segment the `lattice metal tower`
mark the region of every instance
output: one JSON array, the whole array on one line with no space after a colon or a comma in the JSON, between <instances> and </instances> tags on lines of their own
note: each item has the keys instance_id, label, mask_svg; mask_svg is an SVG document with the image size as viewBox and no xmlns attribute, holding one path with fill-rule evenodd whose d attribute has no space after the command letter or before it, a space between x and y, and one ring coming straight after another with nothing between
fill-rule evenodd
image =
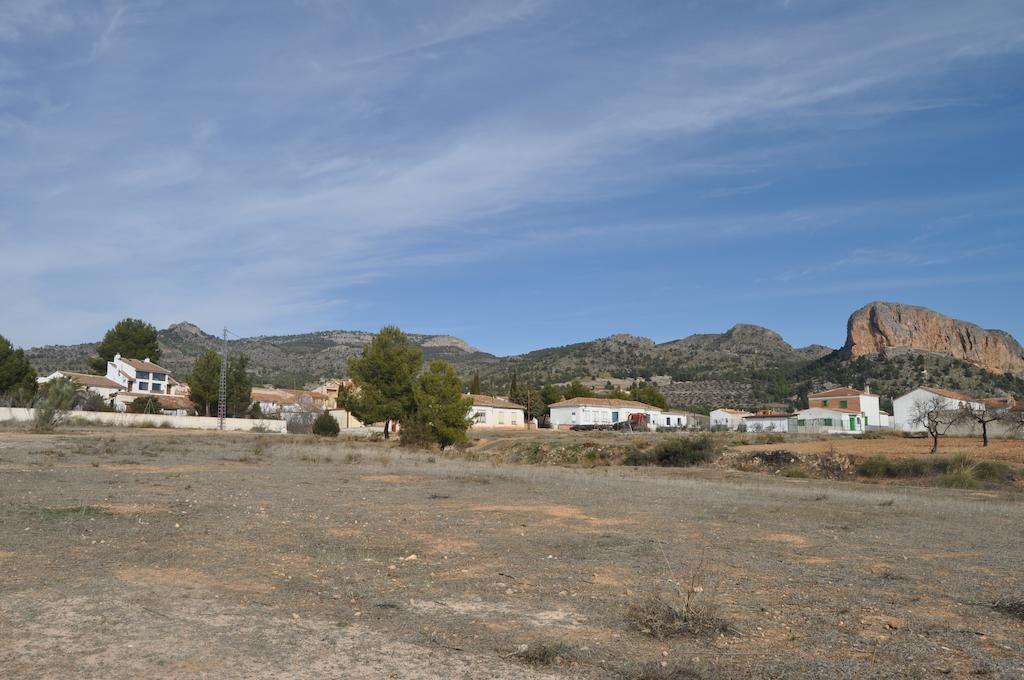
<instances>
[{"instance_id":1,"label":"lattice metal tower","mask_svg":"<svg viewBox=\"0 0 1024 680\"><path fill-rule=\"evenodd\" d=\"M228 352L227 337L228 331L226 327L223 330L222 350L219 383L218 416L220 430L224 430L224 422L226 415L227 383L227 358Z\"/></svg>"}]
</instances>

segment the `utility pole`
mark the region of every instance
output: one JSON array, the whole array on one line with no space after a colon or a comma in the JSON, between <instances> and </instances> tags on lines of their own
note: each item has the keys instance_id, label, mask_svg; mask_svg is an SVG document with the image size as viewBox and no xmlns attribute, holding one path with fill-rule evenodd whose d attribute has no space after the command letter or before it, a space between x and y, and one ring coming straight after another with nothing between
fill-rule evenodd
<instances>
[{"instance_id":1,"label":"utility pole","mask_svg":"<svg viewBox=\"0 0 1024 680\"><path fill-rule=\"evenodd\" d=\"M224 422L226 415L227 381L227 335L228 331L226 327L223 330L222 352L219 385L218 413L219 427L220 430L224 430Z\"/></svg>"}]
</instances>

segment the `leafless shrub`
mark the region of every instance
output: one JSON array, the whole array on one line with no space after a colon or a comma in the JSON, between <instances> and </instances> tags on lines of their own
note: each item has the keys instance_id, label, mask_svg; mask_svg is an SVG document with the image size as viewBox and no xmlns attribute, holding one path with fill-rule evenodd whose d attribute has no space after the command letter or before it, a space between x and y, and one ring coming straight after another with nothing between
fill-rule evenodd
<instances>
[{"instance_id":1,"label":"leafless shrub","mask_svg":"<svg viewBox=\"0 0 1024 680\"><path fill-rule=\"evenodd\" d=\"M685 585L676 580L668 580L677 592L664 595L660 590L650 593L629 605L626 614L627 621L634 629L659 639L663 639L685 635L711 635L729 630L729 625L721 615L716 599L716 588L711 585L703 553Z\"/></svg>"},{"instance_id":2,"label":"leafless shrub","mask_svg":"<svg viewBox=\"0 0 1024 680\"><path fill-rule=\"evenodd\" d=\"M992 604L992 608L1000 612L1014 617L1019 619L1024 620L1024 597L1005 596L997 600Z\"/></svg>"},{"instance_id":3,"label":"leafless shrub","mask_svg":"<svg viewBox=\"0 0 1024 680\"><path fill-rule=\"evenodd\" d=\"M571 646L561 641L547 642L536 642L520 645L511 656L522 662L537 665L558 665L572 660L576 654L576 650Z\"/></svg>"}]
</instances>

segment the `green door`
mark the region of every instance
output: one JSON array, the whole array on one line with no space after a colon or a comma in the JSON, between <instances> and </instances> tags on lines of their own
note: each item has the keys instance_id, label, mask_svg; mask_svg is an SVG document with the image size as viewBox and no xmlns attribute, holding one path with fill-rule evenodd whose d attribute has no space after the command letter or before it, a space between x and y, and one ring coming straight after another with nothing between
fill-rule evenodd
<instances>
[{"instance_id":1,"label":"green door","mask_svg":"<svg viewBox=\"0 0 1024 680\"><path fill-rule=\"evenodd\" d=\"M855 418L856 417L852 416L849 419L850 431L856 431L855 422Z\"/></svg>"}]
</instances>

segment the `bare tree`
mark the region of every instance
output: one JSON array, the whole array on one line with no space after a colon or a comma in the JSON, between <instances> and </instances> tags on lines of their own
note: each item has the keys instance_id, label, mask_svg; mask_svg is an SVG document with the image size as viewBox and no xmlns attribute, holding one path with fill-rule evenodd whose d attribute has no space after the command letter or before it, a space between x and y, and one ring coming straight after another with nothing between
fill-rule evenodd
<instances>
[{"instance_id":1,"label":"bare tree","mask_svg":"<svg viewBox=\"0 0 1024 680\"><path fill-rule=\"evenodd\" d=\"M1013 408L1001 411L999 420L1012 432L1018 435L1024 435L1024 406L1020 406Z\"/></svg>"},{"instance_id":2,"label":"bare tree","mask_svg":"<svg viewBox=\"0 0 1024 680\"><path fill-rule=\"evenodd\" d=\"M962 420L976 422L981 426L983 442L983 446L987 447L989 443L988 428L990 423L1004 420L1004 413L1005 409L995 409L983 404L980 408L975 408L971 406L966 406L962 407Z\"/></svg>"},{"instance_id":3,"label":"bare tree","mask_svg":"<svg viewBox=\"0 0 1024 680\"><path fill-rule=\"evenodd\" d=\"M939 445L939 438L945 434L953 426L964 421L966 409L961 407L950 408L948 400L937 395L924 400L915 402L911 409L909 421L911 425L917 425L923 427L932 438L931 454L937 453Z\"/></svg>"}]
</instances>

